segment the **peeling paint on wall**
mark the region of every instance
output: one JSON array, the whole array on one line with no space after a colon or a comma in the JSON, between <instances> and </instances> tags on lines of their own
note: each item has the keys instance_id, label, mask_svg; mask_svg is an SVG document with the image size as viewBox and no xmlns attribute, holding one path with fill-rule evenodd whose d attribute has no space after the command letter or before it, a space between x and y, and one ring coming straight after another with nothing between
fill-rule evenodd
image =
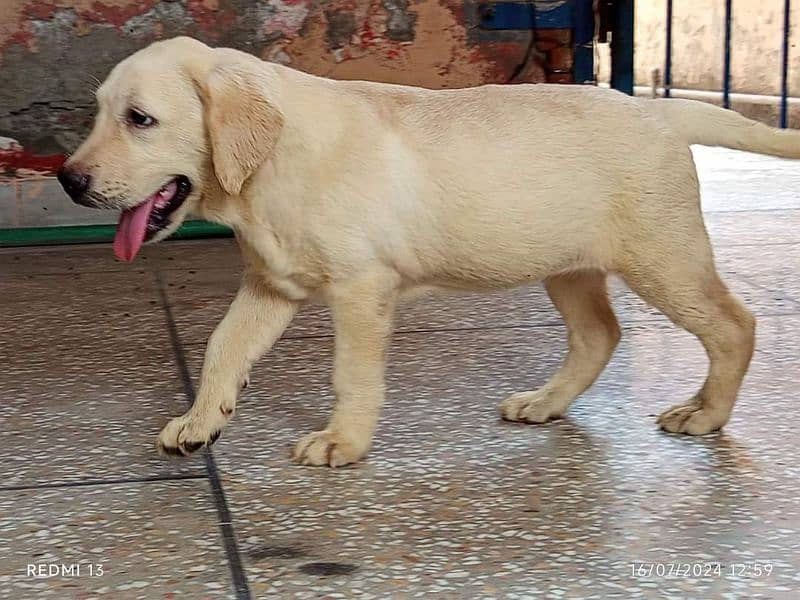
<instances>
[{"instance_id":1,"label":"peeling paint on wall","mask_svg":"<svg viewBox=\"0 0 800 600\"><path fill-rule=\"evenodd\" d=\"M516 32L501 39L473 39L464 2L450 0L167 0L1 0L0 5L0 136L18 141L13 151L0 149L0 172L21 169L25 160L46 171L87 134L94 114L93 89L119 60L156 40L181 35L191 35L212 45L232 47L315 74L344 79L366 79L438 88L470 86L490 82L506 82L524 59L530 44L530 33ZM526 76L533 81L544 80L544 71L533 68Z\"/></svg>"},{"instance_id":2,"label":"peeling paint on wall","mask_svg":"<svg viewBox=\"0 0 800 600\"><path fill-rule=\"evenodd\" d=\"M37 155L25 150L16 139L0 137L0 163L6 171L12 172L17 176L25 177L51 173L58 169L66 157L62 154L48 155Z\"/></svg>"}]
</instances>

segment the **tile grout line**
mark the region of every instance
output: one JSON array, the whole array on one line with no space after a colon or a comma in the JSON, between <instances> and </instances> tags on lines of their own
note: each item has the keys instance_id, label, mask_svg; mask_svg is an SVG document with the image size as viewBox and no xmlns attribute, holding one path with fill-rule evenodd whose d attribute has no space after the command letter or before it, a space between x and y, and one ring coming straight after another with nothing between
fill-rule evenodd
<instances>
[{"instance_id":1,"label":"tile grout line","mask_svg":"<svg viewBox=\"0 0 800 600\"><path fill-rule=\"evenodd\" d=\"M187 474L186 475L156 476L133 478L99 479L53 482L45 482L37 484L4 486L0 486L0 493L14 491L24 491L45 489L98 486L134 484L143 483L180 481L201 479L205 478L205 475L195 474Z\"/></svg>"},{"instance_id":2,"label":"tile grout line","mask_svg":"<svg viewBox=\"0 0 800 600\"><path fill-rule=\"evenodd\" d=\"M211 450L205 446L203 453L208 476L217 510L219 527L221 532L237 600L251 600L251 594L239 551L231 515L217 467ZM153 272L156 282L159 295L165 315L166 322L178 369L189 405L194 402L195 394L188 367L162 277L157 269Z\"/></svg>"},{"instance_id":3,"label":"tile grout line","mask_svg":"<svg viewBox=\"0 0 800 600\"><path fill-rule=\"evenodd\" d=\"M783 293L778 291L779 290L772 289L751 279L749 275L736 275L739 277L746 283L760 290L768 292L772 294ZM796 300L793 295L791 296L787 295L783 298L789 301L793 305L800 307L800 301ZM788 314L794 314L793 312ZM756 315L757 317L760 315Z\"/></svg>"},{"instance_id":4,"label":"tile grout line","mask_svg":"<svg viewBox=\"0 0 800 600\"><path fill-rule=\"evenodd\" d=\"M62 271L50 272L30 271L6 272L7 276L20 278L41 277L59 277L77 275L106 275L110 273L131 273L123 268L111 268L99 270L77 270L74 266ZM714 234L710 234L714 251L730 249L757 248L771 248L793 246L800 246L800 241L772 242L765 242L761 243L749 242L718 243L713 240ZM142 275L155 274L163 271L185 273L186 269L179 267L149 265L143 269L136 269L136 273ZM0 257L4 254L12 254L17 251L22 247L0 247ZM206 271L231 271L220 267L211 267ZM46 247L35 247L40 250ZM542 284L541 280L535 284ZM764 286L757 286L765 289ZM50 246L53 248L58 246Z\"/></svg>"},{"instance_id":5,"label":"tile grout line","mask_svg":"<svg viewBox=\"0 0 800 600\"><path fill-rule=\"evenodd\" d=\"M786 212L794 212L800 210L800 208L794 207L785 207L783 208L771 208L753 209L749 208L741 209L731 209L709 210L702 210L703 215L731 214L746 213L757 213Z\"/></svg>"},{"instance_id":6,"label":"tile grout line","mask_svg":"<svg viewBox=\"0 0 800 600\"><path fill-rule=\"evenodd\" d=\"M466 333L488 331L525 330L532 330L546 328L558 328L563 329L565 326L563 321L544 321L535 323L524 323L509 325L492 325L473 327L454 327L407 329L393 331L393 338L423 334L456 333ZM333 339L334 333L286 335L280 337L278 341L295 341ZM620 326L624 329L631 326L648 325L661 322L669 322L664 315L662 318L653 317L624 321L620 319ZM756 318L791 317L800 315L800 311L791 310L784 312L780 312L760 314L756 313ZM195 348L205 345L205 341L190 341L183 345L184 348ZM761 286L757 286L748 281L746 282L765 291L771 291ZM787 296L787 300L794 304L799 304Z\"/></svg>"}]
</instances>

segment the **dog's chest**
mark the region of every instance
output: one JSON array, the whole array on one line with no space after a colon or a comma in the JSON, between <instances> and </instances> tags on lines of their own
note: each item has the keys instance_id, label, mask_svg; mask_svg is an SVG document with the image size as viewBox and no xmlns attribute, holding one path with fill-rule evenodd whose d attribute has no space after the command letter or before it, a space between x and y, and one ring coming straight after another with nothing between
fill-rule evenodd
<instances>
[{"instance_id":1,"label":"dog's chest","mask_svg":"<svg viewBox=\"0 0 800 600\"><path fill-rule=\"evenodd\" d=\"M257 274L273 289L290 299L299 301L308 299L314 295L314 291L319 285L319 278L313 269L309 268L304 257L290 252L277 236L270 233L263 233L256 236L237 236L244 260L248 270Z\"/></svg>"},{"instance_id":2,"label":"dog's chest","mask_svg":"<svg viewBox=\"0 0 800 600\"><path fill-rule=\"evenodd\" d=\"M283 276L276 276L273 271L262 271L264 277L271 287L281 294L292 300L300 301L308 299L312 294L311 290L295 277Z\"/></svg>"}]
</instances>

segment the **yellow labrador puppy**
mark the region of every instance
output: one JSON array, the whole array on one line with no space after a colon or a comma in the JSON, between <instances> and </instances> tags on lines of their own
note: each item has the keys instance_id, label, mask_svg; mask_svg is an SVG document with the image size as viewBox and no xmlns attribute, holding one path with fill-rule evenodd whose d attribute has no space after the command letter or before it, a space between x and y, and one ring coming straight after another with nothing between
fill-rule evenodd
<instances>
[{"instance_id":1,"label":"yellow labrador puppy","mask_svg":"<svg viewBox=\"0 0 800 600\"><path fill-rule=\"evenodd\" d=\"M713 145L800 158L800 134L772 129L711 105L680 100L643 100L591 87L542 85L495 86L445 91L315 77L229 49L214 49L187 37L152 44L119 64L97 92L99 111L91 134L58 175L68 193L80 204L123 210L114 246L119 257L131 261L143 243L167 238L190 213L234 228L246 265L241 289L208 344L197 399L190 411L168 423L157 438L161 452L185 455L213 442L234 413L238 393L252 365L279 338L303 302L322 300L331 306L335 325L334 409L328 427L301 438L293 456L301 464L338 466L358 461L368 451L384 397L384 371L395 306L400 296L421 289L489 290L542 281L569 329L569 353L561 369L541 389L513 394L499 406L504 419L538 424L562 416L576 397L593 383L611 356L621 334L606 293L606 274L619 273L637 294L701 340L711 361L707 381L693 397L659 416L664 430L698 435L717 430L727 422L753 351L755 320L718 277L701 213L697 178L689 144Z\"/></svg>"}]
</instances>

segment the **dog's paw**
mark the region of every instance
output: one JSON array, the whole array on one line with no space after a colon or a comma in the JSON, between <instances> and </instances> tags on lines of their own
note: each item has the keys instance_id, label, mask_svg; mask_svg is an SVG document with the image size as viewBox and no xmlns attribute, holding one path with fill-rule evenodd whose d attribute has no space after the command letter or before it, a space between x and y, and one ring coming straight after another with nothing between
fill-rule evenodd
<instances>
[{"instance_id":1,"label":"dog's paw","mask_svg":"<svg viewBox=\"0 0 800 600\"><path fill-rule=\"evenodd\" d=\"M691 435L703 435L720 429L728 421L728 415L717 411L711 411L703 407L697 400L686 404L675 406L661 414L657 419L657 423L664 430L671 433L685 433Z\"/></svg>"},{"instance_id":2,"label":"dog's paw","mask_svg":"<svg viewBox=\"0 0 800 600\"><path fill-rule=\"evenodd\" d=\"M301 465L338 467L357 462L366 454L369 446L369 440L362 442L334 431L324 430L305 435L295 446L292 455L293 461Z\"/></svg>"},{"instance_id":3,"label":"dog's paw","mask_svg":"<svg viewBox=\"0 0 800 600\"><path fill-rule=\"evenodd\" d=\"M204 446L210 446L218 439L227 420L224 415L207 418L202 418L189 414L185 414L170 421L162 430L157 438L156 445L158 451L161 455L176 456L187 456L195 452Z\"/></svg>"},{"instance_id":4,"label":"dog's paw","mask_svg":"<svg viewBox=\"0 0 800 600\"><path fill-rule=\"evenodd\" d=\"M563 417L568 405L555 399L552 394L548 394L540 390L535 391L515 393L500 404L500 412L503 419L509 421L539 424L545 423L550 420Z\"/></svg>"}]
</instances>

